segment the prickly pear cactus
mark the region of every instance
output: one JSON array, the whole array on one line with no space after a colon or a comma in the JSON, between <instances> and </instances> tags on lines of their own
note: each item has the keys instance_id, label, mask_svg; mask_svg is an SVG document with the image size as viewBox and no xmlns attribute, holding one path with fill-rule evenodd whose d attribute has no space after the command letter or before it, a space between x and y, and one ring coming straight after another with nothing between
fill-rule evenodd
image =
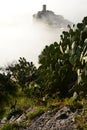
<instances>
[{"instance_id":1,"label":"prickly pear cactus","mask_svg":"<svg viewBox=\"0 0 87 130\"><path fill-rule=\"evenodd\" d=\"M60 45L62 49L61 48L63 56L67 55L66 54L68 55L68 59L70 63L73 67L72 66L73 70L75 70L77 73L77 80L78 78L77 84L83 85L84 86L83 84L87 85L87 17L84 17L83 21L81 22L83 23L78 23L77 26L73 26L73 27L72 29L69 25L69 31L65 32L64 31L61 37L61 45Z\"/></svg>"}]
</instances>

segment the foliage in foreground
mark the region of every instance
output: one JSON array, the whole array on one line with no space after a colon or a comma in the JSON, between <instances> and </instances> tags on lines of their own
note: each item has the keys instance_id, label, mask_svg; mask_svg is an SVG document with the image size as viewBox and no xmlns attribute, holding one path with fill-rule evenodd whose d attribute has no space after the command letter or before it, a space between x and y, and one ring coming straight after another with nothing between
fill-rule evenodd
<instances>
[{"instance_id":1,"label":"foliage in foreground","mask_svg":"<svg viewBox=\"0 0 87 130\"><path fill-rule=\"evenodd\" d=\"M87 92L87 17L85 17L82 22L83 23L78 23L76 27L74 24L72 29L69 25L69 31L63 31L59 44L55 42L56 43L49 45L51 46L46 46L39 57L39 61L40 65L39 69L40 77L40 85L42 86L44 93L51 95L54 93L59 92L59 95L63 97L68 95L70 91L72 93L75 91L80 92L78 91L82 91Z\"/></svg>"},{"instance_id":2,"label":"foliage in foreground","mask_svg":"<svg viewBox=\"0 0 87 130\"><path fill-rule=\"evenodd\" d=\"M16 128L13 128L12 124L8 124L10 123L6 124L5 124L3 128L0 130L16 130Z\"/></svg>"},{"instance_id":3,"label":"foliage in foreground","mask_svg":"<svg viewBox=\"0 0 87 130\"><path fill-rule=\"evenodd\" d=\"M8 100L9 103L14 98L15 99L16 97L18 101L17 105L21 106L22 104L23 103L23 109L28 108L29 104L26 103L25 100L26 99L31 98L38 100L40 98L42 101L42 97L45 97L45 101L52 96L53 97L60 97L65 98L63 97L71 96L75 90L78 93L83 92L85 96L87 92L87 17L85 17L82 22L83 23L79 23L71 28L69 25L69 31L63 31L61 37L60 35L61 38L59 43L56 42L50 45L45 47L39 57L39 68L37 69L32 62L28 62L25 58L20 58L16 63L9 66L5 68L5 73L1 73L0 76L0 101L1 109L0 107L1 111L6 104ZM72 98L68 100L68 105L75 107L76 103L72 101ZM21 100L23 98L19 99L21 94L25 99ZM18 104L20 100L22 103ZM20 90L20 95L19 93Z\"/></svg>"},{"instance_id":4,"label":"foliage in foreground","mask_svg":"<svg viewBox=\"0 0 87 130\"><path fill-rule=\"evenodd\" d=\"M71 94L75 91L79 92L80 91L84 91L86 94L87 88L87 42L87 17L84 17L82 23L79 23L75 26L74 24L72 28L69 26L68 25L69 29L68 31L63 31L61 36L60 37L60 42L58 43L56 42L50 45L45 47L39 57L39 63L40 65L38 69L36 68L32 62L28 62L25 58L20 58L16 63L9 66L5 69L8 76L9 74L10 78L9 79L15 80L15 84L16 83L20 86L27 97L34 97L34 96L38 97L42 97L46 95L51 96L56 93L58 94L56 95L63 97L68 96L71 92Z\"/></svg>"},{"instance_id":5,"label":"foliage in foreground","mask_svg":"<svg viewBox=\"0 0 87 130\"><path fill-rule=\"evenodd\" d=\"M6 68L7 73L10 74L11 78L14 79L15 79L15 80L22 88L22 90L24 90L26 86L27 85L28 85L33 81L36 79L37 75L37 70L33 63L34 62L29 62L23 57L22 59L21 56L17 63L10 65Z\"/></svg>"}]
</instances>

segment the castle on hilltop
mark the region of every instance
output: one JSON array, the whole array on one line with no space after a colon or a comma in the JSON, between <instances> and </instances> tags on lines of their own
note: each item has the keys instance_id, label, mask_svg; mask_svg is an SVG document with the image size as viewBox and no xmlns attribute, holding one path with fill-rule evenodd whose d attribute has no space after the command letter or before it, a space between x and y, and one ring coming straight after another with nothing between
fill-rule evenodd
<instances>
[{"instance_id":1,"label":"castle on hilltop","mask_svg":"<svg viewBox=\"0 0 87 130\"><path fill-rule=\"evenodd\" d=\"M60 27L64 27L68 25L69 23L69 25L73 24L69 21L65 19L64 18L62 15L56 15L53 11L47 10L47 6L44 4L42 7L42 11L38 11L37 13L33 15L33 18L37 20L41 20L40 21L52 26L62 28Z\"/></svg>"},{"instance_id":2,"label":"castle on hilltop","mask_svg":"<svg viewBox=\"0 0 87 130\"><path fill-rule=\"evenodd\" d=\"M40 18L47 17L47 15L51 14L55 14L53 12L46 9L47 6L45 5L42 6L42 11L38 11L37 14L34 14L33 17L39 19Z\"/></svg>"}]
</instances>

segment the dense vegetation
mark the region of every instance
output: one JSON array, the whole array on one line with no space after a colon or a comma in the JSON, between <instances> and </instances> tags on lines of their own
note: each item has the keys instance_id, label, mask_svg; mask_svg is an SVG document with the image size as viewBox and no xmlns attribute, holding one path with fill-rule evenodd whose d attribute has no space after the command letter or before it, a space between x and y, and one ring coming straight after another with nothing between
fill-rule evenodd
<instances>
[{"instance_id":1,"label":"dense vegetation","mask_svg":"<svg viewBox=\"0 0 87 130\"><path fill-rule=\"evenodd\" d=\"M62 98L69 97L73 95L73 92L77 92L79 94L84 93L83 96L86 97L87 91L87 17L84 17L82 23L78 23L77 25L73 25L73 27L68 26L69 30L67 31L63 31L60 37L60 42L58 43L56 42L44 48L39 57L39 66L37 69L35 66L32 62L28 62L25 58L21 58L15 63L10 65L3 69L1 69L0 78L0 111L1 113L4 109L2 108L6 108L6 107L8 103L10 108L11 102L17 100L18 103L23 98L27 99L33 98L34 101L38 103L38 100L40 104L42 97L49 98ZM28 104L25 106L29 107Z\"/></svg>"}]
</instances>

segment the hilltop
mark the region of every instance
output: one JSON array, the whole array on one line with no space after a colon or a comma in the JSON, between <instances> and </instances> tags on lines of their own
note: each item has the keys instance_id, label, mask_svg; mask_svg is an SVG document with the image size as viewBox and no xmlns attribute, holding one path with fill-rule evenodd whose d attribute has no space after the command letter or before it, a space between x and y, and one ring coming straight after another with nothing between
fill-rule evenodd
<instances>
[{"instance_id":1,"label":"hilltop","mask_svg":"<svg viewBox=\"0 0 87 130\"><path fill-rule=\"evenodd\" d=\"M62 15L56 15L53 11L49 10L46 9L46 5L43 5L42 11L39 11L35 14L33 16L34 19L39 20L42 22L43 22L49 25L54 27L63 28L67 27L67 25L72 25L72 22L71 22L63 17Z\"/></svg>"}]
</instances>

